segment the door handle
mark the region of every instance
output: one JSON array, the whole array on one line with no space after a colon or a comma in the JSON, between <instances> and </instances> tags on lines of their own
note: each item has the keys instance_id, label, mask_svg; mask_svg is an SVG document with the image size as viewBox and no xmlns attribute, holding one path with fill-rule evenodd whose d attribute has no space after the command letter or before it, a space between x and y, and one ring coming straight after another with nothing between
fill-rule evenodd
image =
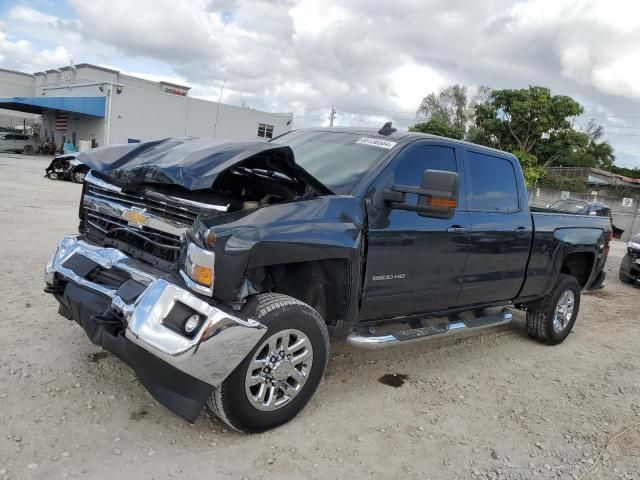
<instances>
[{"instance_id":1,"label":"door handle","mask_svg":"<svg viewBox=\"0 0 640 480\"><path fill-rule=\"evenodd\" d=\"M527 233L528 231L527 227L521 226L519 226L514 230L516 234L522 235Z\"/></svg>"},{"instance_id":2,"label":"door handle","mask_svg":"<svg viewBox=\"0 0 640 480\"><path fill-rule=\"evenodd\" d=\"M448 233L465 233L469 230L467 228L457 225L456 225L449 227L447 230Z\"/></svg>"}]
</instances>

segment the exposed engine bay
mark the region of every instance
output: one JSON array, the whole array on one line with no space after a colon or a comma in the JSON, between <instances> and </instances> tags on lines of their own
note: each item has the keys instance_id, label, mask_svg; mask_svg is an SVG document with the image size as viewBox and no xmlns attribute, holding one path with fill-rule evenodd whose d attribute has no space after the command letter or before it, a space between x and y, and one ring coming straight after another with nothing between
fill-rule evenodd
<instances>
[{"instance_id":1,"label":"exposed engine bay","mask_svg":"<svg viewBox=\"0 0 640 480\"><path fill-rule=\"evenodd\" d=\"M203 218L311 198L331 192L295 163L290 147L266 143L232 143L209 139L184 138L130 145L120 145L79 154L80 160L92 169L86 178L80 210L81 232L97 244L118 248L135 257L165 270L175 270L183 248L185 234L199 216Z\"/></svg>"},{"instance_id":2,"label":"exposed engine bay","mask_svg":"<svg viewBox=\"0 0 640 480\"><path fill-rule=\"evenodd\" d=\"M218 177L209 189L191 191L176 185L164 185L160 184L146 185L139 185L140 188L149 193L156 192L171 196L177 199L206 203L214 205L225 206L227 212L232 212L266 206L279 203L312 197L316 194L303 183L282 173L267 167L258 167L240 166L229 170ZM135 190L136 184L128 184L125 190Z\"/></svg>"}]
</instances>

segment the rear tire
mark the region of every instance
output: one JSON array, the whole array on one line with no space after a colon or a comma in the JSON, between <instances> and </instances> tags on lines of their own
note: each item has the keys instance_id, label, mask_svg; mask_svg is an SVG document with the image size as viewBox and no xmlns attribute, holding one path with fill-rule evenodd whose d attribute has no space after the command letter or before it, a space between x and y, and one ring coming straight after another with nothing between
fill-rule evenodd
<instances>
[{"instance_id":1,"label":"rear tire","mask_svg":"<svg viewBox=\"0 0 640 480\"><path fill-rule=\"evenodd\" d=\"M581 288L576 278L566 274L560 274L557 283L550 293L535 305L529 305L527 310L526 323L529 336L543 343L550 345L560 344L568 336L574 325L579 311L580 301L580 292Z\"/></svg>"},{"instance_id":2,"label":"rear tire","mask_svg":"<svg viewBox=\"0 0 640 480\"><path fill-rule=\"evenodd\" d=\"M207 404L211 411L232 428L243 433L259 433L286 423L297 415L311 399L324 375L329 357L329 338L327 328L323 320L315 310L306 304L286 295L272 293L256 295L252 301L256 304L255 314L251 316L267 327L267 332L245 359L214 391Z\"/></svg>"},{"instance_id":3,"label":"rear tire","mask_svg":"<svg viewBox=\"0 0 640 480\"><path fill-rule=\"evenodd\" d=\"M27 145L23 148L22 152L23 154L27 154L30 155L34 153L34 149L32 145Z\"/></svg>"}]
</instances>

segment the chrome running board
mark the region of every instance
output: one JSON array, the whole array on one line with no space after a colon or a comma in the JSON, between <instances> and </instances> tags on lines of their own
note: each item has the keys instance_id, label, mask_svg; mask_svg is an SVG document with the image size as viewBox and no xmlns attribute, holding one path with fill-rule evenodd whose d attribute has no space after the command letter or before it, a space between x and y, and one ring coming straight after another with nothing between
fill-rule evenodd
<instances>
[{"instance_id":1,"label":"chrome running board","mask_svg":"<svg viewBox=\"0 0 640 480\"><path fill-rule=\"evenodd\" d=\"M505 308L497 314L483 317L479 317L467 320L462 320L446 323L444 325L430 326L407 330L398 331L393 333L382 335L378 335L356 331L349 334L346 339L347 344L356 347L368 349L375 349L407 344L439 338L458 333L469 332L502 325L512 322L513 314L509 309Z\"/></svg>"}]
</instances>

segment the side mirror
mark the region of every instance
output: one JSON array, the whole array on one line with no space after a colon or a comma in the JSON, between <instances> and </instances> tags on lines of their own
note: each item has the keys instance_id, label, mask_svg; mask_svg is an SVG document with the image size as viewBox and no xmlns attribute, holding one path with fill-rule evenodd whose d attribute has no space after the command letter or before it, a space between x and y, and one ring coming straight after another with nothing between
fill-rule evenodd
<instances>
[{"instance_id":1,"label":"side mirror","mask_svg":"<svg viewBox=\"0 0 640 480\"><path fill-rule=\"evenodd\" d=\"M438 218L451 218L457 205L459 178L458 174L454 172L437 170L425 170L420 188L404 185L394 185L390 188L382 189L377 192L374 198L374 204L379 207L385 204L392 209L413 211L422 216ZM415 205L406 203L405 194L418 194L418 200Z\"/></svg>"}]
</instances>

